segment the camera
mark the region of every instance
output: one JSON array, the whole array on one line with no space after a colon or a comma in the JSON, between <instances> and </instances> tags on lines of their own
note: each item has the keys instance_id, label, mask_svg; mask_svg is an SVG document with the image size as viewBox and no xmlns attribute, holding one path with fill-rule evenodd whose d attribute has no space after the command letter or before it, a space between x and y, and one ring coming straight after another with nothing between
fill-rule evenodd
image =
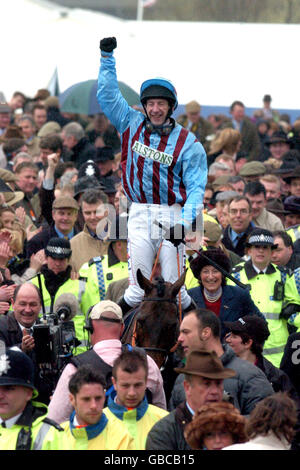
<instances>
[{"instance_id":1,"label":"camera","mask_svg":"<svg viewBox=\"0 0 300 470\"><path fill-rule=\"evenodd\" d=\"M54 388L58 380L61 371L73 356L73 352L80 343L76 337L74 321L71 320L75 316L79 309L78 300L71 294L62 294L58 299L54 307L54 312L44 313L40 323L33 326L33 330L35 361L39 370L39 374L41 378L46 380L51 383Z\"/></svg>"}]
</instances>

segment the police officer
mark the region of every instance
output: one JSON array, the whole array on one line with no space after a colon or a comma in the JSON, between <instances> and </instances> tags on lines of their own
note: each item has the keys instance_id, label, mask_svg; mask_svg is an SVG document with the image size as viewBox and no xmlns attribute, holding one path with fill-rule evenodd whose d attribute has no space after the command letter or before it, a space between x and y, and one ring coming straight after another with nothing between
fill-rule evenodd
<instances>
[{"instance_id":1,"label":"police officer","mask_svg":"<svg viewBox=\"0 0 300 470\"><path fill-rule=\"evenodd\" d=\"M39 276L41 284L41 293L46 314L47 313L53 312L56 301L61 294L70 293L74 295L78 301L81 310L73 317L75 327L76 337L82 343L76 348L75 355L86 351L87 347L83 328L85 315L89 308L87 296L85 292L86 286L86 278L81 276L77 279L72 279L71 274L71 267L69 263L72 252L70 245L70 241L62 238L55 237L50 239L45 250L46 260L46 264L42 266L41 273L34 277L31 281L34 285L39 286Z\"/></svg>"},{"instance_id":2,"label":"police officer","mask_svg":"<svg viewBox=\"0 0 300 470\"><path fill-rule=\"evenodd\" d=\"M279 367L280 362L289 333L287 326L287 320L290 316L284 314L285 310L287 304L295 305L300 304L300 296L296 286L294 275L290 276L284 271L279 270L277 266L271 264L272 250L278 246L274 244L274 239L272 233L266 229L256 228L251 233L246 244L247 250L247 254L251 257L248 261L233 268L232 275L243 283L251 286L250 294L254 302L266 319L268 323L270 334L264 345L263 355L277 367Z\"/></svg>"},{"instance_id":3,"label":"police officer","mask_svg":"<svg viewBox=\"0 0 300 470\"><path fill-rule=\"evenodd\" d=\"M48 411L47 406L34 400L37 397L38 393L34 385L34 367L30 358L24 353L19 350L1 348L0 355L0 450L60 450L62 441L63 429L53 421L47 418Z\"/></svg>"},{"instance_id":4,"label":"police officer","mask_svg":"<svg viewBox=\"0 0 300 470\"><path fill-rule=\"evenodd\" d=\"M126 225L126 220L122 220L117 216L114 222L111 226L108 241L107 255L92 258L89 262L84 264L79 271L79 275L86 277L87 281L85 293L87 300L90 306L94 305L100 301L104 300L108 286L112 282L127 278L128 278L127 247L127 232L125 233L121 225L123 221Z\"/></svg>"}]
</instances>

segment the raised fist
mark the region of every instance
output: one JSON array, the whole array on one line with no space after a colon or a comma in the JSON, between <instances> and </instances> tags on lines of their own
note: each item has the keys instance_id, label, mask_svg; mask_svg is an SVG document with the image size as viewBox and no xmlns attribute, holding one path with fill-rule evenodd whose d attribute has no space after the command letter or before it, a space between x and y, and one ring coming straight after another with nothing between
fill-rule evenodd
<instances>
[{"instance_id":1,"label":"raised fist","mask_svg":"<svg viewBox=\"0 0 300 470\"><path fill-rule=\"evenodd\" d=\"M117 42L115 37L108 37L110 38L105 38L101 40L100 41L100 50L106 52L112 52L117 46Z\"/></svg>"}]
</instances>

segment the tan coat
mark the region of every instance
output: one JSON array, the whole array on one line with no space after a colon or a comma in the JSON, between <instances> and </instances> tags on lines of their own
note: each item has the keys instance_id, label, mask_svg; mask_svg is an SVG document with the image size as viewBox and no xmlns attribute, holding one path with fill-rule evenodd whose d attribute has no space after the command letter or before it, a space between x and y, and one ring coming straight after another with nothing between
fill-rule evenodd
<instances>
[{"instance_id":1,"label":"tan coat","mask_svg":"<svg viewBox=\"0 0 300 470\"><path fill-rule=\"evenodd\" d=\"M278 217L274 214L268 211L264 208L262 212L258 218L254 219L253 218L253 223L258 227L264 228L272 232L276 230L284 230L284 228L282 222L279 217Z\"/></svg>"},{"instance_id":2,"label":"tan coat","mask_svg":"<svg viewBox=\"0 0 300 470\"><path fill-rule=\"evenodd\" d=\"M91 236L85 224L83 230L73 237L70 242L71 244L72 254L70 263L73 269L78 272L82 265L87 262L94 257L101 256L107 253L108 243L94 238Z\"/></svg>"}]
</instances>

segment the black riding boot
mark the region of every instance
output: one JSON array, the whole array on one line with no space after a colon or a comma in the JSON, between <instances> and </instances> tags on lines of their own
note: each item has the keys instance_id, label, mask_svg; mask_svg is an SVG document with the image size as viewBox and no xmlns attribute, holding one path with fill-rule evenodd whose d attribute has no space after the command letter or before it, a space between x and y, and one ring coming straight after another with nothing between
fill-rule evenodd
<instances>
[{"instance_id":1,"label":"black riding boot","mask_svg":"<svg viewBox=\"0 0 300 470\"><path fill-rule=\"evenodd\" d=\"M118 304L120 307L122 311L123 315L123 318L125 314L130 310L132 310L132 308L134 308L127 304L127 303L124 299L124 297L123 297L119 300Z\"/></svg>"}]
</instances>

